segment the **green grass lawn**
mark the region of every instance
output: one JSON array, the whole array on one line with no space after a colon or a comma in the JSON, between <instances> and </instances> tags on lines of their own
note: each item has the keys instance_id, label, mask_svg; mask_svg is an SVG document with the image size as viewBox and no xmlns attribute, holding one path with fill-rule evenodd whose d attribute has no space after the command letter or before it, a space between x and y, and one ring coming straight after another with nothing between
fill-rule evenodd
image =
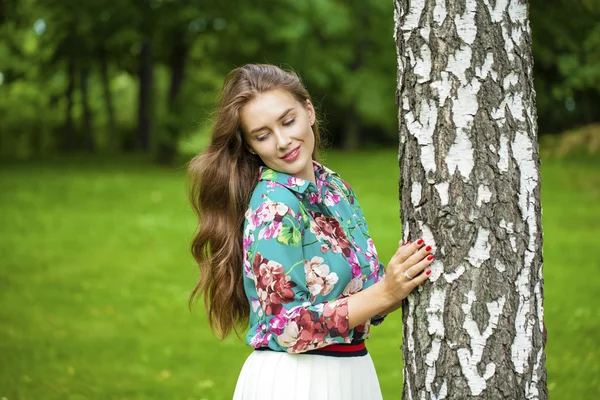
<instances>
[{"instance_id":1,"label":"green grass lawn","mask_svg":"<svg viewBox=\"0 0 600 400\"><path fill-rule=\"evenodd\" d=\"M0 167L0 399L230 399L240 367L251 350L233 336L220 343L209 331L201 305L191 314L187 308L187 298L196 281L197 270L188 250L195 222L186 200L184 168L165 169L136 162L65 162ZM550 394L555 399L595 399L600 395L600 243L600 160L546 161L542 167L542 188L544 235L545 312L548 332L547 363ZM397 155L392 151L350 154L330 153L324 163L351 182L361 202L382 261L387 262L401 236L397 196ZM385 399L399 398L402 389L401 316L398 312L374 330L368 344L379 375Z\"/></svg>"}]
</instances>

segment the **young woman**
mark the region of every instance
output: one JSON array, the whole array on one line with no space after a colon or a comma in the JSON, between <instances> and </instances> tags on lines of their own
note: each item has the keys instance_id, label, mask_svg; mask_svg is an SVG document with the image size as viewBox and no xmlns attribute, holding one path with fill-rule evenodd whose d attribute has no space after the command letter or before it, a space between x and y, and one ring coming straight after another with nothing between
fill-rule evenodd
<instances>
[{"instance_id":1,"label":"young woman","mask_svg":"<svg viewBox=\"0 0 600 400\"><path fill-rule=\"evenodd\" d=\"M191 203L199 219L199 230L192 244L192 252L200 267L200 278L190 300L203 292L209 321L214 333L223 338L242 324L247 327L246 342L255 349L246 360L235 388L234 399L381 399L381 393L373 364L364 344L371 326L381 323L385 315L399 308L403 299L417 286L428 278L433 255L422 239L399 247L387 266L385 273L369 234L368 227L353 190L340 176L316 161L320 142L318 122L310 97L297 75L271 65L246 65L232 71L225 80L210 142L205 151L193 159L189 166Z\"/></svg>"}]
</instances>

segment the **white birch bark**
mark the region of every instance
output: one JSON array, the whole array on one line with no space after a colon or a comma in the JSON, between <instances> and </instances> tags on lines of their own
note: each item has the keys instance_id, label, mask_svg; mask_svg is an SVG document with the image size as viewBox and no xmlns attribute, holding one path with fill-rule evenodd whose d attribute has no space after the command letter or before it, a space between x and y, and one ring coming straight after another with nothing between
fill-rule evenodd
<instances>
[{"instance_id":1,"label":"white birch bark","mask_svg":"<svg viewBox=\"0 0 600 400\"><path fill-rule=\"evenodd\" d=\"M526 0L395 0L395 36L398 54L398 79L397 102L399 110L400 142L399 152L401 200L404 240L422 238L434 247L436 258L430 280L408 298L403 307L404 339L404 399L547 399L544 346L541 207L537 129L532 71L531 40Z\"/></svg>"}]
</instances>

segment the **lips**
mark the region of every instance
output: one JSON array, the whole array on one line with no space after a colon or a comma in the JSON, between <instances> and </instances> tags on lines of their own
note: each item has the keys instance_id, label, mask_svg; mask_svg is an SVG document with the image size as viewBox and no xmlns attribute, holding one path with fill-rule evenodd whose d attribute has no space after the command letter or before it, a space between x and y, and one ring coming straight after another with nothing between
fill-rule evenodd
<instances>
[{"instance_id":1,"label":"lips","mask_svg":"<svg viewBox=\"0 0 600 400\"><path fill-rule=\"evenodd\" d=\"M286 161L293 161L298 155L300 146L297 147L284 155L280 158Z\"/></svg>"}]
</instances>

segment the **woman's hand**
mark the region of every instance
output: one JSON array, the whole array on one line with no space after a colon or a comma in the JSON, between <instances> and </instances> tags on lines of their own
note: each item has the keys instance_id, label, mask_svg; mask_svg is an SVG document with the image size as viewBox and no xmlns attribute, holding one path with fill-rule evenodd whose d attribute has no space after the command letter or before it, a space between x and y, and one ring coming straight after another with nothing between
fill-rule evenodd
<instances>
[{"instance_id":1,"label":"woman's hand","mask_svg":"<svg viewBox=\"0 0 600 400\"><path fill-rule=\"evenodd\" d=\"M434 258L431 252L431 246L425 245L424 240L420 239L416 242L400 246L388 264L385 277L375 284L348 297L348 315L350 329L363 323L370 318L387 314L397 310L401 305L404 298L416 287L427 279L431 271L427 267L432 263Z\"/></svg>"},{"instance_id":2,"label":"woman's hand","mask_svg":"<svg viewBox=\"0 0 600 400\"><path fill-rule=\"evenodd\" d=\"M407 297L411 291L427 279L432 271L428 269L424 271L434 260L434 256L431 252L432 248L424 243L423 239L419 239L417 242L401 245L391 259L386 269L386 274L383 280L384 292L396 307L400 307L401 301Z\"/></svg>"}]
</instances>

